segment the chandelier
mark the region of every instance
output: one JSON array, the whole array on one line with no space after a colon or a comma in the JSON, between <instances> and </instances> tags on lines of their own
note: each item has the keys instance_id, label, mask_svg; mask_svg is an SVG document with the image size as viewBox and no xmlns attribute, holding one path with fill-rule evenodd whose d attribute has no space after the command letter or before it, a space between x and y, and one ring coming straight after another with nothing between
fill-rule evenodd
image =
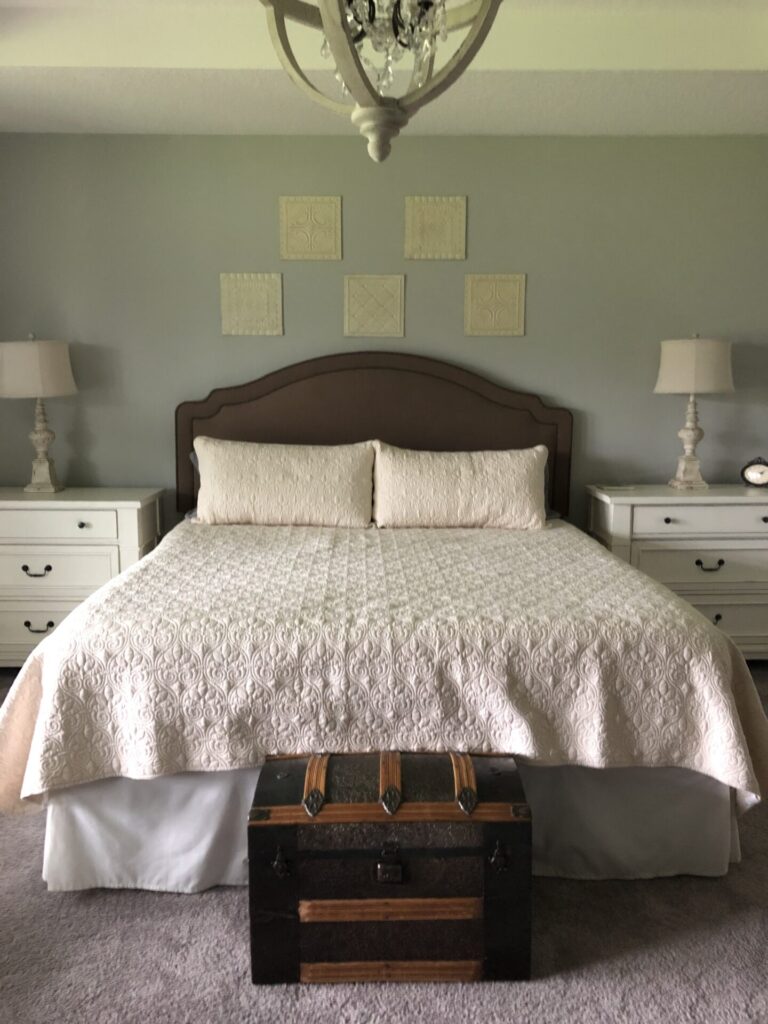
<instances>
[{"instance_id":1,"label":"chandelier","mask_svg":"<svg viewBox=\"0 0 768 1024\"><path fill-rule=\"evenodd\" d=\"M294 82L315 101L335 112L349 117L368 142L368 152L377 163L389 156L392 141L417 110L444 92L466 70L491 28L501 0L470 0L453 4L448 0L273 0L264 0L271 38L281 63ZM321 56L333 63L339 95L329 96L313 83L301 66L289 37L287 21L317 30ZM453 53L438 67L438 50L442 56L452 34L463 32L463 38ZM398 85L402 86L400 96L392 95Z\"/></svg>"}]
</instances>

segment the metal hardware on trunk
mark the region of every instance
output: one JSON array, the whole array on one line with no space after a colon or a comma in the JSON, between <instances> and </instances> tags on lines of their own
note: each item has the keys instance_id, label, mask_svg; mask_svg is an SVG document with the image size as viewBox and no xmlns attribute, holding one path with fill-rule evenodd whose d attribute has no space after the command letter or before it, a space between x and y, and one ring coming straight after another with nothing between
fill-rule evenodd
<instances>
[{"instance_id":1,"label":"metal hardware on trunk","mask_svg":"<svg viewBox=\"0 0 768 1024\"><path fill-rule=\"evenodd\" d=\"M29 632L35 634L46 634L50 629L54 628L54 622L50 620L47 623L45 628L41 629L33 628L30 620L25 620L24 625Z\"/></svg>"},{"instance_id":2,"label":"metal hardware on trunk","mask_svg":"<svg viewBox=\"0 0 768 1024\"><path fill-rule=\"evenodd\" d=\"M280 879L288 878L291 874L290 867L283 853L282 847L278 845L276 853L271 866L276 876Z\"/></svg>"},{"instance_id":3,"label":"metal hardware on trunk","mask_svg":"<svg viewBox=\"0 0 768 1024\"><path fill-rule=\"evenodd\" d=\"M316 816L322 807L324 802L324 795L320 790L315 788L309 792L303 801L303 805L306 812L310 817Z\"/></svg>"},{"instance_id":4,"label":"metal hardware on trunk","mask_svg":"<svg viewBox=\"0 0 768 1024\"><path fill-rule=\"evenodd\" d=\"M403 880L403 867L399 860L399 851L397 845L393 843L385 843L381 851L380 858L376 865L375 874L376 881L383 884L400 884Z\"/></svg>"},{"instance_id":5,"label":"metal hardware on trunk","mask_svg":"<svg viewBox=\"0 0 768 1024\"><path fill-rule=\"evenodd\" d=\"M464 787L460 792L458 798L458 803L461 810L468 815L472 814L476 807L478 802L477 794L472 788Z\"/></svg>"},{"instance_id":6,"label":"metal hardware on trunk","mask_svg":"<svg viewBox=\"0 0 768 1024\"><path fill-rule=\"evenodd\" d=\"M497 841L489 861L490 866L497 872L506 871L508 867L508 857L499 840Z\"/></svg>"},{"instance_id":7,"label":"metal hardware on trunk","mask_svg":"<svg viewBox=\"0 0 768 1024\"><path fill-rule=\"evenodd\" d=\"M269 809L263 808L258 808L250 810L249 821L268 821L271 817L271 813Z\"/></svg>"},{"instance_id":8,"label":"metal hardware on trunk","mask_svg":"<svg viewBox=\"0 0 768 1024\"><path fill-rule=\"evenodd\" d=\"M725 564L724 559L720 558L715 566L710 567L704 566L702 559L696 559L695 564L702 572L718 572Z\"/></svg>"},{"instance_id":9,"label":"metal hardware on trunk","mask_svg":"<svg viewBox=\"0 0 768 1024\"><path fill-rule=\"evenodd\" d=\"M31 572L29 565L25 564L21 566L21 570L30 578L42 578L52 571L52 565L45 565L43 572L39 573Z\"/></svg>"},{"instance_id":10,"label":"metal hardware on trunk","mask_svg":"<svg viewBox=\"0 0 768 1024\"><path fill-rule=\"evenodd\" d=\"M381 796L380 801L386 812L391 815L394 815L401 803L401 794L399 790L396 786L390 785Z\"/></svg>"},{"instance_id":11,"label":"metal hardware on trunk","mask_svg":"<svg viewBox=\"0 0 768 1024\"><path fill-rule=\"evenodd\" d=\"M531 820L531 815L530 806L527 804L512 804L512 817L518 820Z\"/></svg>"}]
</instances>

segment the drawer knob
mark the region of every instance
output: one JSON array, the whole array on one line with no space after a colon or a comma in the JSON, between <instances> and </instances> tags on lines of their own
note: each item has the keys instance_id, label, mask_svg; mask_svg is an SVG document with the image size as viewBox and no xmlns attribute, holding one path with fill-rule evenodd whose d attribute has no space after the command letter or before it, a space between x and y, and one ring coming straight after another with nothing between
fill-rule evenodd
<instances>
[{"instance_id":1,"label":"drawer knob","mask_svg":"<svg viewBox=\"0 0 768 1024\"><path fill-rule=\"evenodd\" d=\"M29 619L24 622L24 625L28 631L33 634L46 634L49 630L54 628L54 621L48 621L45 628L41 629L33 628Z\"/></svg>"},{"instance_id":2,"label":"drawer knob","mask_svg":"<svg viewBox=\"0 0 768 1024\"><path fill-rule=\"evenodd\" d=\"M664 523L668 525L672 523L673 521L671 517L665 515L664 519Z\"/></svg>"},{"instance_id":3,"label":"drawer knob","mask_svg":"<svg viewBox=\"0 0 768 1024\"><path fill-rule=\"evenodd\" d=\"M83 521L78 521L77 525L78 529L83 529L87 528L89 524L87 522Z\"/></svg>"},{"instance_id":4,"label":"drawer knob","mask_svg":"<svg viewBox=\"0 0 768 1024\"><path fill-rule=\"evenodd\" d=\"M716 626L717 625L721 622L722 618L723 617L721 613L716 613L713 618L713 622Z\"/></svg>"},{"instance_id":5,"label":"drawer knob","mask_svg":"<svg viewBox=\"0 0 768 1024\"><path fill-rule=\"evenodd\" d=\"M708 567L704 565L702 559L696 559L695 564L702 572L718 572L725 564L725 562L721 557L715 566Z\"/></svg>"},{"instance_id":6,"label":"drawer knob","mask_svg":"<svg viewBox=\"0 0 768 1024\"><path fill-rule=\"evenodd\" d=\"M33 572L30 571L29 565L25 564L21 566L21 570L30 578L42 578L52 571L52 565L45 565L43 572L39 573Z\"/></svg>"},{"instance_id":7,"label":"drawer knob","mask_svg":"<svg viewBox=\"0 0 768 1024\"><path fill-rule=\"evenodd\" d=\"M768 524L768 515L762 517L762 522L766 524Z\"/></svg>"}]
</instances>

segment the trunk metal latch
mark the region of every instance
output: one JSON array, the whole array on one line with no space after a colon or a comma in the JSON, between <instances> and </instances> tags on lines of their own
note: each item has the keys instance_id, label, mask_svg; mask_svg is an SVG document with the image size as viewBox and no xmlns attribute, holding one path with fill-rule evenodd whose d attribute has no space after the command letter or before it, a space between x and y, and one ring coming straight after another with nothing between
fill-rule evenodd
<instances>
[{"instance_id":1,"label":"trunk metal latch","mask_svg":"<svg viewBox=\"0 0 768 1024\"><path fill-rule=\"evenodd\" d=\"M398 884L403 882L403 867L399 859L399 849L395 843L385 843L380 854L380 859L376 862L375 879L378 883L387 884Z\"/></svg>"}]
</instances>

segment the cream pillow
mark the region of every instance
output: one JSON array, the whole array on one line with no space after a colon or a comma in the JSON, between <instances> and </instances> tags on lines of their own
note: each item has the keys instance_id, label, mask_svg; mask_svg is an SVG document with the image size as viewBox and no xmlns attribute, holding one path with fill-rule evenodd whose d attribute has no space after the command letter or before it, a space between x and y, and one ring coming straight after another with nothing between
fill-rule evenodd
<instances>
[{"instance_id":1,"label":"cream pillow","mask_svg":"<svg viewBox=\"0 0 768 1024\"><path fill-rule=\"evenodd\" d=\"M309 525L324 526L365 527L371 525L373 448L371 443L331 446L314 446L250 443L198 437L193 444L198 457L201 486L198 494L197 517L200 522L210 524Z\"/></svg>"},{"instance_id":2,"label":"cream pillow","mask_svg":"<svg viewBox=\"0 0 768 1024\"><path fill-rule=\"evenodd\" d=\"M545 477L548 452L544 445L519 450L464 452L432 452L401 449L375 440L374 497L374 520L379 527L498 527L524 530L541 529L545 522Z\"/></svg>"}]
</instances>

